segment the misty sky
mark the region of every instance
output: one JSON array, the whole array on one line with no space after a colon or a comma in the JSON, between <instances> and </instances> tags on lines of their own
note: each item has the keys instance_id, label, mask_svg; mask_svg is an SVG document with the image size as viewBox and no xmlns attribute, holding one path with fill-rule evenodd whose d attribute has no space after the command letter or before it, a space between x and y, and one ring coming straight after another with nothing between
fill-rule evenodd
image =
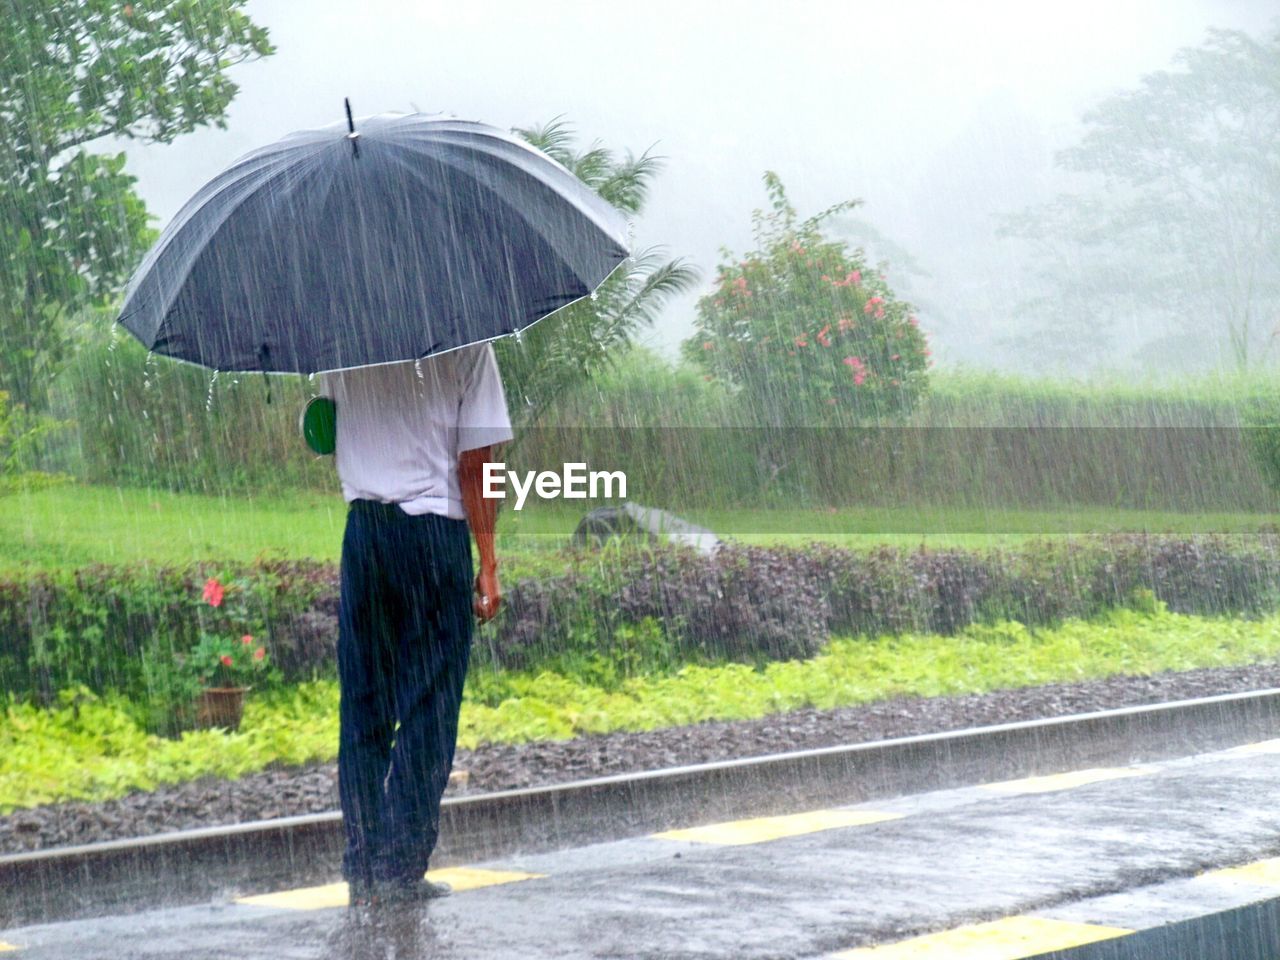
<instances>
[{"instance_id":1,"label":"misty sky","mask_svg":"<svg viewBox=\"0 0 1280 960\"><path fill-rule=\"evenodd\" d=\"M198 131L168 146L127 145L131 169L161 226L199 185L242 153L291 131L341 120L343 96L350 96L357 115L389 110L446 111L506 128L537 124L563 114L584 137L637 152L651 146L668 159L636 233L641 245L662 244L712 276L722 244L738 252L750 246L749 211L764 204L761 173L778 170L802 216L853 196L867 201L861 215L914 257L932 276L912 287L942 362L1001 363L994 339L1017 323L998 306L1017 297L1016 267L993 255L993 217L1044 196L1053 149L1073 142L1080 112L1109 91L1135 84L1143 74L1167 66L1178 47L1200 44L1209 25L1261 31L1276 14L1275 0L1078 0L1070 4L1013 0L899 0L788 4L753 0L657 2L621 6L582 2L410 2L406 0L249 0L248 13L270 29L278 54L234 70L242 91L230 110L228 130ZM673 305L646 340L671 355L690 330L693 296ZM977 311L961 288L984 291L993 309Z\"/></svg>"}]
</instances>

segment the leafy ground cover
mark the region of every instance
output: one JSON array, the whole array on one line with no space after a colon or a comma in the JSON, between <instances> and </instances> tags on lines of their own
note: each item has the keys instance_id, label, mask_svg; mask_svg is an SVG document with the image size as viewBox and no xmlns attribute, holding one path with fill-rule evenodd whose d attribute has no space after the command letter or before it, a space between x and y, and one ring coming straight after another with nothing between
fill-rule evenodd
<instances>
[{"instance_id":1,"label":"leafy ground cover","mask_svg":"<svg viewBox=\"0 0 1280 960\"><path fill-rule=\"evenodd\" d=\"M580 734L651 729L717 719L748 719L801 708L850 706L896 697L962 694L1110 676L1254 663L1280 656L1280 614L1254 620L1174 614L1154 602L1146 610L1118 609L1094 621L1071 620L1052 628L1030 629L1015 622L975 624L946 639L927 634L833 639L816 658L764 665L687 666L666 675L637 676L603 684L561 674L476 671L469 680L459 746L572 738ZM121 698L98 698L84 691L64 691L57 706L45 710L11 699L0 722L0 812L62 800L100 800L205 776L236 777L268 767L333 760L337 744L337 691L334 682L319 681L274 690L248 702L241 732L202 731L167 739L145 733L142 708Z\"/></svg>"}]
</instances>

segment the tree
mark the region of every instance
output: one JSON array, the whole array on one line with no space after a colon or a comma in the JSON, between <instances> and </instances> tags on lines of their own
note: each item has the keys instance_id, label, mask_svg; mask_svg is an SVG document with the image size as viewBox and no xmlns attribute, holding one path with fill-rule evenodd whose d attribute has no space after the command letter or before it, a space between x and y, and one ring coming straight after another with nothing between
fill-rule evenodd
<instances>
[{"instance_id":1,"label":"tree","mask_svg":"<svg viewBox=\"0 0 1280 960\"><path fill-rule=\"evenodd\" d=\"M648 248L637 252L605 281L593 296L561 309L549 320L536 324L517 339L505 338L495 346L512 408L513 422L529 425L569 388L588 379L628 346L639 329L652 323L662 305L671 297L691 288L699 280L696 270L680 259L666 260L662 248ZM660 159L646 152L637 157L629 151L621 159L595 141L583 152L575 152L573 131L559 117L542 126L513 131L560 163L619 210L634 218L641 213L653 178L660 169Z\"/></svg>"},{"instance_id":2,"label":"tree","mask_svg":"<svg viewBox=\"0 0 1280 960\"><path fill-rule=\"evenodd\" d=\"M753 213L756 249L739 259L725 249L714 290L698 301L694 335L683 344L686 356L715 376L737 387L748 408L749 421L764 426L873 422L907 413L925 388L929 351L911 305L896 298L880 272L867 264L865 252L823 236L822 221L853 208L859 201L845 201L801 222L776 174L768 171L763 177L773 210Z\"/></svg>"},{"instance_id":3,"label":"tree","mask_svg":"<svg viewBox=\"0 0 1280 960\"><path fill-rule=\"evenodd\" d=\"M101 302L119 291L134 264L153 238L144 204L134 190L135 178L124 172L125 154L92 154L85 146L106 136L163 143L203 125L225 126L225 111L238 90L227 74L236 63L273 53L265 29L255 26L241 10L246 0L150 0L136 5L109 0L7 0L2 6L5 24L0 33L0 122L6 132L0 144L0 386L17 401L39 409L47 401L47 385L63 354L65 317L83 307Z\"/></svg>"},{"instance_id":4,"label":"tree","mask_svg":"<svg viewBox=\"0 0 1280 960\"><path fill-rule=\"evenodd\" d=\"M1001 232L1029 240L1041 258L1044 290L1022 307L1047 323L1023 340L1039 354L1088 360L1079 350L1089 344L1098 356L1122 324L1142 323L1160 333L1159 346L1211 357L1217 351L1242 369L1272 345L1280 318L1280 68L1280 29L1260 40L1239 31L1213 29L1202 46L1178 51L1172 69L1145 76L1138 88L1109 97L1083 116L1086 131L1079 144L1056 155L1057 167L1085 178L1088 187L1008 219Z\"/></svg>"}]
</instances>

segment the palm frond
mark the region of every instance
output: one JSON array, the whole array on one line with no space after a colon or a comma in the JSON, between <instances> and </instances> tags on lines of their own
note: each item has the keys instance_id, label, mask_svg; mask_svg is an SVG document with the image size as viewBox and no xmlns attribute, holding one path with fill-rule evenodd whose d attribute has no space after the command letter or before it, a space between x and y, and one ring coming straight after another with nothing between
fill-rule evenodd
<instances>
[{"instance_id":1,"label":"palm frond","mask_svg":"<svg viewBox=\"0 0 1280 960\"><path fill-rule=\"evenodd\" d=\"M647 198L650 182L662 167L665 158L652 155L647 151L637 158L628 150L625 161L615 164L608 178L596 185L597 192L617 208L634 213L640 210Z\"/></svg>"},{"instance_id":2,"label":"palm frond","mask_svg":"<svg viewBox=\"0 0 1280 960\"><path fill-rule=\"evenodd\" d=\"M537 149L545 153L569 169L573 168L574 157L572 145L575 135L569 123L560 115L540 126L513 128L512 132Z\"/></svg>"}]
</instances>

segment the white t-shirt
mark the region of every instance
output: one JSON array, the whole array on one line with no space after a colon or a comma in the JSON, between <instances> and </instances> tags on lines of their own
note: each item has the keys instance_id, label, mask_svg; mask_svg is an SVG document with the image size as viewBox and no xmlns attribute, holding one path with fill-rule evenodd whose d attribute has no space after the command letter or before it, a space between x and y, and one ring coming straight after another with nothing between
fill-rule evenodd
<instances>
[{"instance_id":1,"label":"white t-shirt","mask_svg":"<svg viewBox=\"0 0 1280 960\"><path fill-rule=\"evenodd\" d=\"M412 515L432 513L465 520L457 471L459 452L500 443L513 438L505 397L492 346L487 343L465 347L417 362L396 363L321 374L320 393L334 400L336 407L336 466L345 500L365 499L396 504Z\"/></svg>"}]
</instances>

